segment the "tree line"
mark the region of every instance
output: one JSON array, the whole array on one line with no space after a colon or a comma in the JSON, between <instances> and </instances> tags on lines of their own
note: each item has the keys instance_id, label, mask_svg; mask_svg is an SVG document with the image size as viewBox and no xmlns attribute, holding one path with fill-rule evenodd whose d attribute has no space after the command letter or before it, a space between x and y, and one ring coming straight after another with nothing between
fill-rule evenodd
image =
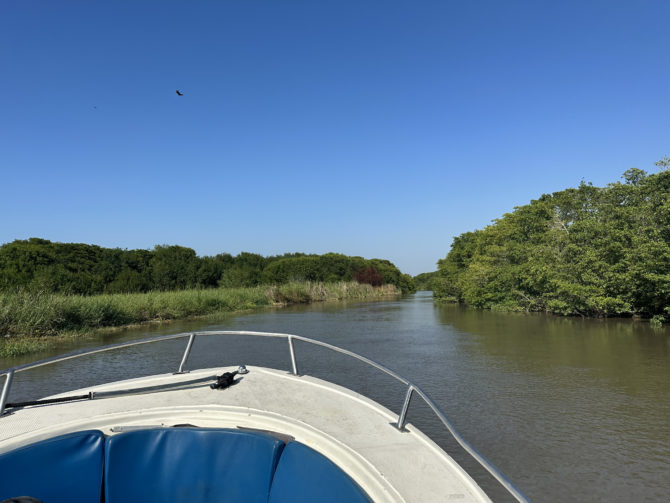
<instances>
[{"instance_id":1,"label":"tree line","mask_svg":"<svg viewBox=\"0 0 670 503\"><path fill-rule=\"evenodd\" d=\"M660 317L670 314L670 170L670 157L656 163L663 171L651 175L635 167L623 173L622 181L599 187L583 182L577 187L545 195L504 215L486 228L462 234L455 238L447 256L438 262L438 272L432 283L436 297L458 301L477 307L504 310L544 311L565 315L606 316L635 314Z\"/></svg>"},{"instance_id":2,"label":"tree line","mask_svg":"<svg viewBox=\"0 0 670 503\"><path fill-rule=\"evenodd\" d=\"M438 273L437 270L433 272L429 272L421 273L413 277L417 290L433 290L433 280L437 277Z\"/></svg>"},{"instance_id":3,"label":"tree line","mask_svg":"<svg viewBox=\"0 0 670 503\"><path fill-rule=\"evenodd\" d=\"M193 249L175 245L158 245L152 250L129 250L76 243L60 243L38 238L18 240L0 246L0 291L24 290L88 295L103 293L128 293L222 287L252 287L265 284L281 284L291 281L356 281L373 285L393 284L405 292L415 291L412 277L402 273L388 260L354 257L333 253L314 255L298 253L266 257L253 253L243 252L234 257L226 252L213 256L199 257Z\"/></svg>"}]
</instances>

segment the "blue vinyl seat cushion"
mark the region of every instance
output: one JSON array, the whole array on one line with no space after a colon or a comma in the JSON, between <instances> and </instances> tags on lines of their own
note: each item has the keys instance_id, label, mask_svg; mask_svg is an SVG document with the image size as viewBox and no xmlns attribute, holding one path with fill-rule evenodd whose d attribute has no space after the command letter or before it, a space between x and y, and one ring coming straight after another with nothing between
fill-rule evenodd
<instances>
[{"instance_id":1,"label":"blue vinyl seat cushion","mask_svg":"<svg viewBox=\"0 0 670 503\"><path fill-rule=\"evenodd\" d=\"M315 502L324 503L372 503L365 493L349 476L330 460L316 451L298 442L290 442L284 449L275 473L270 494L269 503L311 503Z\"/></svg>"},{"instance_id":2,"label":"blue vinyl seat cushion","mask_svg":"<svg viewBox=\"0 0 670 503\"><path fill-rule=\"evenodd\" d=\"M19 496L30 496L47 503L92 503L101 501L102 489L104 436L100 431L88 430L59 436L35 443L0 455L0 501Z\"/></svg>"},{"instance_id":3,"label":"blue vinyl seat cushion","mask_svg":"<svg viewBox=\"0 0 670 503\"><path fill-rule=\"evenodd\" d=\"M263 503L267 502L273 475L284 444L276 438L267 435L236 430L179 428L175 429L156 429L127 432L107 438L105 452L105 503L157 502L166 503L209 503L226 502Z\"/></svg>"}]
</instances>

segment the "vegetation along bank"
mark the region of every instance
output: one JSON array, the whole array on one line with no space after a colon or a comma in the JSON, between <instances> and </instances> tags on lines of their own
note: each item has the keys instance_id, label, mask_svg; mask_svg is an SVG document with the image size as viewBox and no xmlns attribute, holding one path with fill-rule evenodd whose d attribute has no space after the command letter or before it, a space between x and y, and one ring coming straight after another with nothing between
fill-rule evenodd
<instances>
[{"instance_id":1,"label":"vegetation along bank","mask_svg":"<svg viewBox=\"0 0 670 503\"><path fill-rule=\"evenodd\" d=\"M414 282L409 275L401 273L393 263L382 259L367 259L334 253L311 255L297 253L266 257L252 253L243 252L235 256L225 253L200 258L193 249L180 246L157 246L152 250L130 250L104 248L94 245L75 243L57 243L37 238L18 240L0 246L0 291L9 292L20 290L87 295L106 293L131 293L224 287L235 288L288 283L292 281L331 282L352 281L374 285L393 284L405 293L415 291Z\"/></svg>"},{"instance_id":2,"label":"vegetation along bank","mask_svg":"<svg viewBox=\"0 0 670 503\"><path fill-rule=\"evenodd\" d=\"M564 315L603 316L640 315L652 318L652 323L659 324L670 315L670 170L670 157L655 163L663 171L651 175L634 167L623 174L622 181L599 187L583 182L578 187L544 195L526 205L516 208L484 229L465 233L455 238L447 256L438 262L438 271L431 283L436 297L465 303L471 306L501 310L544 311Z\"/></svg>"},{"instance_id":3,"label":"vegetation along bank","mask_svg":"<svg viewBox=\"0 0 670 503\"><path fill-rule=\"evenodd\" d=\"M437 277L438 273L437 271L433 272L428 272L419 274L413 277L414 282L417 290L433 290L433 280Z\"/></svg>"},{"instance_id":4,"label":"vegetation along bank","mask_svg":"<svg viewBox=\"0 0 670 503\"><path fill-rule=\"evenodd\" d=\"M246 288L224 288L126 294L103 294L90 296L24 291L0 294L0 335L0 357L16 356L27 353L42 350L64 338L91 334L94 330L106 327L115 327L153 321L183 319L221 313L237 312L262 307L337 300L369 300L401 294L400 290L393 285L375 286L353 282L314 283L310 282L289 282L281 285L261 286Z\"/></svg>"},{"instance_id":5,"label":"vegetation along bank","mask_svg":"<svg viewBox=\"0 0 670 503\"><path fill-rule=\"evenodd\" d=\"M53 335L89 333L93 330L159 320L169 320L244 310L265 306L333 300L370 299L415 291L414 281L387 260L352 257L340 254L309 255L299 253L268 257L244 252L236 256L224 253L211 257L198 257L193 249L180 246L157 246L152 250L133 250L111 249L88 244L56 243L37 238L19 240L0 246L0 356L14 355L41 349L54 341Z\"/></svg>"}]
</instances>

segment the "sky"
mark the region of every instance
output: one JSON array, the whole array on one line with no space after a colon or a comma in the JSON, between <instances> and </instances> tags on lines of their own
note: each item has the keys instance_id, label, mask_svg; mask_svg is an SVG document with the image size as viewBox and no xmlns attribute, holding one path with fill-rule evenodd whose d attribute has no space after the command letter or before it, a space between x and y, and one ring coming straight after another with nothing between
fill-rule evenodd
<instances>
[{"instance_id":1,"label":"sky","mask_svg":"<svg viewBox=\"0 0 670 503\"><path fill-rule=\"evenodd\" d=\"M436 262L447 254L454 236L479 228L539 196L578 185L583 180L599 186L618 181L625 170L635 167L656 173L654 162L670 154L670 1L369 0L65 1L7 0L0 4L0 244L31 237L132 249L174 243L193 248L200 256L246 251L265 255L332 252L388 259L409 275L436 270Z\"/></svg>"}]
</instances>

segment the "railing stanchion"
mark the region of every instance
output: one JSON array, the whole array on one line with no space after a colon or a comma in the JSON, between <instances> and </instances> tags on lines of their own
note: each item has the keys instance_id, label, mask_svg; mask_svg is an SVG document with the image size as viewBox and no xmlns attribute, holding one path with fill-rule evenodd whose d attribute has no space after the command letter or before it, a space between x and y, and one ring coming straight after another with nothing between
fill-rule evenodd
<instances>
[{"instance_id":1,"label":"railing stanchion","mask_svg":"<svg viewBox=\"0 0 670 503\"><path fill-rule=\"evenodd\" d=\"M298 371L295 354L293 342L293 337L289 335L288 338L289 347L291 360L292 370L293 375L298 375Z\"/></svg>"},{"instance_id":2,"label":"railing stanchion","mask_svg":"<svg viewBox=\"0 0 670 503\"><path fill-rule=\"evenodd\" d=\"M397 425L396 426L398 430L403 430L406 419L407 414L414 388L411 384L407 391L402 409L398 419Z\"/></svg>"},{"instance_id":3,"label":"railing stanchion","mask_svg":"<svg viewBox=\"0 0 670 503\"><path fill-rule=\"evenodd\" d=\"M2 393L0 397L0 417L4 413L5 407L9 394L10 389L14 375L14 370L10 370L6 375L6 377L3 388Z\"/></svg>"},{"instance_id":4,"label":"railing stanchion","mask_svg":"<svg viewBox=\"0 0 670 503\"><path fill-rule=\"evenodd\" d=\"M195 338L195 333L192 333L190 336L184 353L180 364L178 369L177 374L181 374L186 372L183 369L190 354L191 349Z\"/></svg>"}]
</instances>

